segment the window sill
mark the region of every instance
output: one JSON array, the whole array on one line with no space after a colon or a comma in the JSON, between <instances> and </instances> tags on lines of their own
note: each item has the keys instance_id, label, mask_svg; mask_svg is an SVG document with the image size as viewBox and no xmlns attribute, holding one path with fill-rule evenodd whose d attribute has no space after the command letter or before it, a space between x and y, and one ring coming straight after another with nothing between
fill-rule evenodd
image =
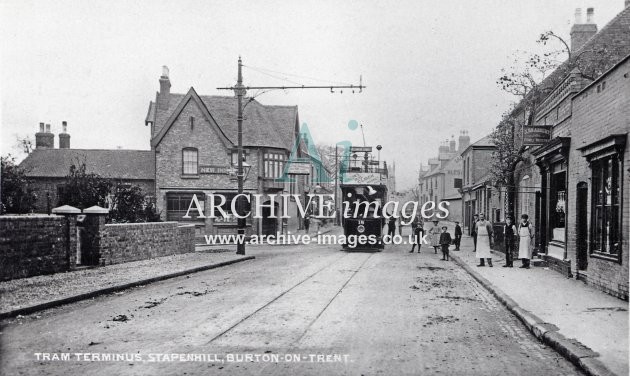
<instances>
[{"instance_id":1,"label":"window sill","mask_svg":"<svg viewBox=\"0 0 630 376\"><path fill-rule=\"evenodd\" d=\"M604 260L613 262L620 263L620 260L619 255L615 255L607 253L597 252L599 251L593 251L590 256L594 258L596 258Z\"/></svg>"},{"instance_id":2,"label":"window sill","mask_svg":"<svg viewBox=\"0 0 630 376\"><path fill-rule=\"evenodd\" d=\"M195 175L189 174L191 175L185 174L181 174L180 177L182 179L199 179L200 177L199 175Z\"/></svg>"}]
</instances>

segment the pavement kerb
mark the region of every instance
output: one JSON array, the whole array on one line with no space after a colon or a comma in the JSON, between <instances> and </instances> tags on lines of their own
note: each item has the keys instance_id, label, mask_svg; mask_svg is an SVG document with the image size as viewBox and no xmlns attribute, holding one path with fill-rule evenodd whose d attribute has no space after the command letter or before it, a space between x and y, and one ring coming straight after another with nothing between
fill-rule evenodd
<instances>
[{"instance_id":1,"label":"pavement kerb","mask_svg":"<svg viewBox=\"0 0 630 376\"><path fill-rule=\"evenodd\" d=\"M199 272L229 265L248 260L255 259L255 256L247 256L239 258L214 264L206 265L168 274L158 276L118 285L96 290L43 303L6 312L0 312L0 320L13 317L20 315L26 315L67 304L68 304L123 290L164 280Z\"/></svg>"},{"instance_id":2,"label":"pavement kerb","mask_svg":"<svg viewBox=\"0 0 630 376\"><path fill-rule=\"evenodd\" d=\"M552 348L582 370L589 376L615 376L616 374L608 369L602 362L595 358L600 355L575 339L568 339L558 332L557 327L551 323L547 323L532 313L522 308L511 298L456 255L451 252L450 257L494 296L525 325L530 332L541 341Z\"/></svg>"}]
</instances>

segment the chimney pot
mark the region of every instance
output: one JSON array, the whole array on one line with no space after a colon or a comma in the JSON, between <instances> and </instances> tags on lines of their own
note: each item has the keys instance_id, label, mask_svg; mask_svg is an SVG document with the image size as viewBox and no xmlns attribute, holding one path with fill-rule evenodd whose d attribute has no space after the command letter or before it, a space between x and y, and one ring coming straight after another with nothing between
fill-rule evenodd
<instances>
[{"instance_id":1,"label":"chimney pot","mask_svg":"<svg viewBox=\"0 0 630 376\"><path fill-rule=\"evenodd\" d=\"M586 22L587 24L591 24L595 23L594 20L594 8L587 8L587 18Z\"/></svg>"},{"instance_id":2,"label":"chimney pot","mask_svg":"<svg viewBox=\"0 0 630 376\"><path fill-rule=\"evenodd\" d=\"M581 8L576 8L575 13L575 20L574 24L582 24L582 13Z\"/></svg>"},{"instance_id":3,"label":"chimney pot","mask_svg":"<svg viewBox=\"0 0 630 376\"><path fill-rule=\"evenodd\" d=\"M35 143L36 149L49 148L54 148L54 135L50 131L50 124L40 123L39 132L35 134Z\"/></svg>"},{"instance_id":4,"label":"chimney pot","mask_svg":"<svg viewBox=\"0 0 630 376\"><path fill-rule=\"evenodd\" d=\"M69 149L70 147L70 136L67 132L67 123L66 121L62 121L62 131L59 135L59 148L62 149Z\"/></svg>"},{"instance_id":5,"label":"chimney pot","mask_svg":"<svg viewBox=\"0 0 630 376\"><path fill-rule=\"evenodd\" d=\"M158 109L167 109L170 101L170 89L171 85L169 77L169 71L167 66L163 66L163 70L162 75L159 80L160 86L160 91L157 100L157 105Z\"/></svg>"}]
</instances>

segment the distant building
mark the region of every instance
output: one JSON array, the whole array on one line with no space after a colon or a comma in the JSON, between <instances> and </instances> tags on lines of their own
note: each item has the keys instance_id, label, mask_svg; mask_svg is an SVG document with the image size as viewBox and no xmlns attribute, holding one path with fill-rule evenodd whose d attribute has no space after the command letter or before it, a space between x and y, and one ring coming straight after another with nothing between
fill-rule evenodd
<instances>
[{"instance_id":1,"label":"distant building","mask_svg":"<svg viewBox=\"0 0 630 376\"><path fill-rule=\"evenodd\" d=\"M419 187L420 205L424 205L427 201L432 201L437 205L443 201L448 203L449 216L445 219L452 221L462 221L461 196L459 190L462 186L462 160L459 154L469 145L470 139L466 131L461 131L459 137L458 144L453 137L439 145L437 158L429 159L427 170L422 165L419 174Z\"/></svg>"}]
</instances>

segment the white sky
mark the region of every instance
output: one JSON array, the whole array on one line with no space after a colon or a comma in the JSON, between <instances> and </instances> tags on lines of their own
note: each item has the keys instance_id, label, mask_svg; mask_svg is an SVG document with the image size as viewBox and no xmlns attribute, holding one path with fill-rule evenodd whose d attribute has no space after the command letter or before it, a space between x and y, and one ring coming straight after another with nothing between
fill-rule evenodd
<instances>
[{"instance_id":1,"label":"white sky","mask_svg":"<svg viewBox=\"0 0 630 376\"><path fill-rule=\"evenodd\" d=\"M382 159L396 161L398 189L409 187L415 183L419 164L436 155L439 142L468 128L473 143L490 131L513 100L494 84L502 67L509 65L513 51L539 49L535 41L540 33L551 29L567 38L576 7L595 7L595 20L600 28L622 9L624 0L428 1L64 1L0 0L0 44L1 154L16 153L16 135L33 137L40 122L52 123L53 133L60 133L62 120L68 121L72 148L104 148L149 149L149 130L143 125L149 101L154 100L162 65L170 67L171 92L184 93L192 86L204 95L232 95L215 88L235 84L237 57L242 54L244 65L330 81L357 83L360 73L367 88L362 94L334 93L325 90L270 92L256 98L264 104L299 105L300 121L307 123L316 142L331 144L345 140L362 145L360 131L350 131L346 125L351 118L363 123L367 145L383 144ZM281 85L289 83L246 68L244 74L245 85ZM302 84L322 84L314 80L285 76Z\"/></svg>"}]
</instances>

